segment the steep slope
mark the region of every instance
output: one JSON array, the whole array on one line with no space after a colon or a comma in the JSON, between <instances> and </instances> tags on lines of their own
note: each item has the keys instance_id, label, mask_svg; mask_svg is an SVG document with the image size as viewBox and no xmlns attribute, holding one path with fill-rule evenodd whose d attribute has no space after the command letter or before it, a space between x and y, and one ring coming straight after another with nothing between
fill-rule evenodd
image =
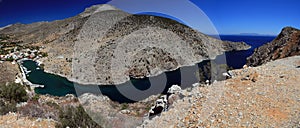
<instances>
[{"instance_id":1,"label":"steep slope","mask_svg":"<svg viewBox=\"0 0 300 128\"><path fill-rule=\"evenodd\" d=\"M290 27L284 27L281 32L273 41L262 46L254 50L256 51L248 58L247 59L247 64L253 66L257 66L273 60L279 59L291 56L300 55L300 30Z\"/></svg>"},{"instance_id":2,"label":"steep slope","mask_svg":"<svg viewBox=\"0 0 300 128\"><path fill-rule=\"evenodd\" d=\"M242 49L246 49L250 47L244 43L240 43L239 48L234 45L234 43L225 42L212 38L175 21L161 17L142 15L131 15L118 11L111 11L107 12L100 12L94 15L85 23L89 26L83 28L79 36L84 38L79 38L75 46L75 50L78 54L75 53L76 59L81 61L74 61L73 64L78 66L73 69L74 77L79 79L77 81L88 83L119 84L129 80L129 76L139 78L157 75L162 72L165 71L173 70L181 66L190 65L206 59L211 59L227 50ZM108 15L116 16L108 23L104 23L97 19L109 19Z\"/></svg>"},{"instance_id":3,"label":"steep slope","mask_svg":"<svg viewBox=\"0 0 300 128\"><path fill-rule=\"evenodd\" d=\"M151 120L146 120L141 127L145 128L160 127L285 127L287 128L300 126L300 96L299 98L300 90L300 78L300 55L272 61L257 67L250 67L231 71L234 78L214 83L211 85L203 87L193 87L190 91L184 90L182 93L185 97L174 102L173 107L159 116L155 117ZM221 84L224 89L224 93L210 96L217 89L213 86L218 86ZM218 97L220 94L221 97L214 107L205 103L212 100L214 97ZM248 77L255 76L255 82L250 79L244 79ZM206 110L212 110L210 114Z\"/></svg>"},{"instance_id":4,"label":"steep slope","mask_svg":"<svg viewBox=\"0 0 300 128\"><path fill-rule=\"evenodd\" d=\"M173 70L181 66L194 64L203 60L213 58L225 51L248 49L250 46L242 42L238 43L226 42L207 36L187 26L173 20L155 16L139 15L132 15L117 9L109 5L96 5L86 9L82 14L63 20L59 20L51 22L41 22L30 24L15 24L0 30L0 34L9 35L11 40L29 45L43 46L43 52L48 52L48 57L40 59L44 64L46 71L61 75L80 83L94 83L110 84L114 82L121 83L129 79L129 76L141 78L142 77L156 75L164 71ZM119 54L114 51L121 51Z\"/></svg>"}]
</instances>

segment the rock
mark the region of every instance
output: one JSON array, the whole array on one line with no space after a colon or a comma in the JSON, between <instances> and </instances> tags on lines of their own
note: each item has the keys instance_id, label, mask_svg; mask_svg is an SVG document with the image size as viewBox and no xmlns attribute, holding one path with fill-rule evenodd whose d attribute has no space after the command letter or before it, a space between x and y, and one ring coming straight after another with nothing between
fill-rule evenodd
<instances>
[{"instance_id":1,"label":"rock","mask_svg":"<svg viewBox=\"0 0 300 128\"><path fill-rule=\"evenodd\" d=\"M263 92L259 92L256 94L261 95L265 95L265 93Z\"/></svg>"},{"instance_id":2,"label":"rock","mask_svg":"<svg viewBox=\"0 0 300 128\"><path fill-rule=\"evenodd\" d=\"M132 112L129 110L126 109L119 111L123 114L130 114Z\"/></svg>"},{"instance_id":3,"label":"rock","mask_svg":"<svg viewBox=\"0 0 300 128\"><path fill-rule=\"evenodd\" d=\"M168 106L168 104L167 95L163 95L158 99L157 99L154 106L153 105L149 111L149 115L148 113L150 119L154 116L160 114L162 112L167 110Z\"/></svg>"},{"instance_id":4,"label":"rock","mask_svg":"<svg viewBox=\"0 0 300 128\"><path fill-rule=\"evenodd\" d=\"M243 78L241 78L242 81L246 81L249 80L253 82L256 82L259 75L256 71L252 71L248 72L250 71L245 71Z\"/></svg>"},{"instance_id":5,"label":"rock","mask_svg":"<svg viewBox=\"0 0 300 128\"><path fill-rule=\"evenodd\" d=\"M243 113L241 112L238 113L239 118L242 118L243 117Z\"/></svg>"},{"instance_id":6,"label":"rock","mask_svg":"<svg viewBox=\"0 0 300 128\"><path fill-rule=\"evenodd\" d=\"M213 83L214 84L218 82L217 80L214 80Z\"/></svg>"},{"instance_id":7,"label":"rock","mask_svg":"<svg viewBox=\"0 0 300 128\"><path fill-rule=\"evenodd\" d=\"M195 83L191 86L196 87L200 85L200 83Z\"/></svg>"},{"instance_id":8,"label":"rock","mask_svg":"<svg viewBox=\"0 0 300 128\"><path fill-rule=\"evenodd\" d=\"M250 76L248 74L247 76L241 79L241 80L245 81L243 80L250 80Z\"/></svg>"},{"instance_id":9,"label":"rock","mask_svg":"<svg viewBox=\"0 0 300 128\"><path fill-rule=\"evenodd\" d=\"M177 85L172 85L168 90L168 92L166 93L173 94L180 93L181 91L181 87Z\"/></svg>"},{"instance_id":10,"label":"rock","mask_svg":"<svg viewBox=\"0 0 300 128\"><path fill-rule=\"evenodd\" d=\"M211 81L207 80L204 82L208 85L211 83L209 82Z\"/></svg>"},{"instance_id":11,"label":"rock","mask_svg":"<svg viewBox=\"0 0 300 128\"><path fill-rule=\"evenodd\" d=\"M176 101L180 99L182 94L181 93L182 91L180 86L176 85L172 85L168 90L168 92L167 92L169 95L167 99L168 105L171 105ZM193 85L194 87L199 85L199 83L194 83Z\"/></svg>"},{"instance_id":12,"label":"rock","mask_svg":"<svg viewBox=\"0 0 300 128\"><path fill-rule=\"evenodd\" d=\"M168 105L170 106L176 101L180 99L180 96L178 95L173 94L169 96L168 99Z\"/></svg>"},{"instance_id":13,"label":"rock","mask_svg":"<svg viewBox=\"0 0 300 128\"><path fill-rule=\"evenodd\" d=\"M223 73L221 74L227 78L225 79L232 78L232 75L228 72Z\"/></svg>"}]
</instances>

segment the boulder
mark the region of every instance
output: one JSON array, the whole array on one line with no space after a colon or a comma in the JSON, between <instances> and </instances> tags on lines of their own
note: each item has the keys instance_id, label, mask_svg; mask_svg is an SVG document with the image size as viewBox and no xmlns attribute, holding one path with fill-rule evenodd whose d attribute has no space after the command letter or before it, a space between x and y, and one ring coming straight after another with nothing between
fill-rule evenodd
<instances>
[{"instance_id":1,"label":"boulder","mask_svg":"<svg viewBox=\"0 0 300 128\"><path fill-rule=\"evenodd\" d=\"M169 95L170 94L174 94L182 92L181 91L181 87L177 85L172 85L168 90Z\"/></svg>"}]
</instances>

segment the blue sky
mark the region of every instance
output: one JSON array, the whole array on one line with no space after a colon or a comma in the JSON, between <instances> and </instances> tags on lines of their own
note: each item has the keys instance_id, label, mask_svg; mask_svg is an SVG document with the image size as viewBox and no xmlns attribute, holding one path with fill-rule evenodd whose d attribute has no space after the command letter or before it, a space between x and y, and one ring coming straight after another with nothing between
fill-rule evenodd
<instances>
[{"instance_id":1,"label":"blue sky","mask_svg":"<svg viewBox=\"0 0 300 128\"><path fill-rule=\"evenodd\" d=\"M300 16L300 0L191 0L191 2L201 9L206 14L217 31L221 34L223 34L257 33L271 35L277 35L283 27L290 26L300 28L300 24L299 20ZM0 1L0 27L19 22L22 23L30 23L40 21L49 21L67 18L75 15L83 11L85 8L95 4L107 3L110 0L4 0ZM188 25L199 29L198 25L202 23L197 22L196 18L192 16L197 15L186 10L191 10L190 7L181 6L181 7L174 9L174 13L185 18L183 21L187 21ZM152 6L154 7L161 3L154 3L150 4L127 4L129 5L138 7L145 8ZM134 0L113 0L118 1L129 2ZM170 8L170 6L162 6L165 8ZM178 0L182 2L186 0ZM173 2L175 6L177 2Z\"/></svg>"}]
</instances>

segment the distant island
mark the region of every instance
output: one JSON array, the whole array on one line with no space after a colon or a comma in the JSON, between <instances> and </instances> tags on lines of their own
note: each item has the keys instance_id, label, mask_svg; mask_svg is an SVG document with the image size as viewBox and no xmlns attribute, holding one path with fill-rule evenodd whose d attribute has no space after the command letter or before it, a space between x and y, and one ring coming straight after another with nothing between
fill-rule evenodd
<instances>
[{"instance_id":1,"label":"distant island","mask_svg":"<svg viewBox=\"0 0 300 128\"><path fill-rule=\"evenodd\" d=\"M275 36L277 35L266 34L252 33L241 33L238 35L245 36Z\"/></svg>"}]
</instances>

